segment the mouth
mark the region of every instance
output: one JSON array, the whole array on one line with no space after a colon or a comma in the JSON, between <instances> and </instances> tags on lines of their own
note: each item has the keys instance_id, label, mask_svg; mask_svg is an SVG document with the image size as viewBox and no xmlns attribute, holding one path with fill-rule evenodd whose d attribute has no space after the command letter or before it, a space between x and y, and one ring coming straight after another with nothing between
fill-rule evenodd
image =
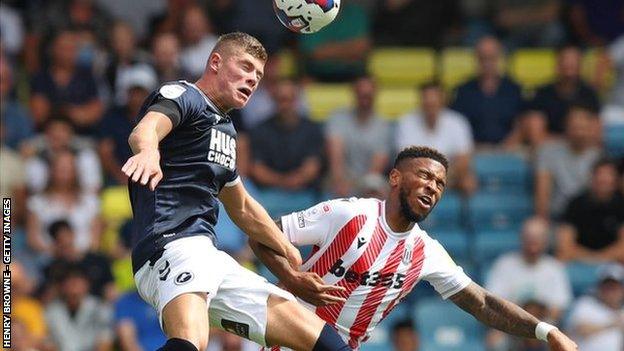
<instances>
[{"instance_id":1,"label":"mouth","mask_svg":"<svg viewBox=\"0 0 624 351\"><path fill-rule=\"evenodd\" d=\"M247 100L251 96L252 92L251 88L243 87L242 88L238 88L237 91L241 93Z\"/></svg>"},{"instance_id":2,"label":"mouth","mask_svg":"<svg viewBox=\"0 0 624 351\"><path fill-rule=\"evenodd\" d=\"M422 195L417 198L417 200L422 207L428 209L432 207L433 201L432 197L428 195Z\"/></svg>"}]
</instances>

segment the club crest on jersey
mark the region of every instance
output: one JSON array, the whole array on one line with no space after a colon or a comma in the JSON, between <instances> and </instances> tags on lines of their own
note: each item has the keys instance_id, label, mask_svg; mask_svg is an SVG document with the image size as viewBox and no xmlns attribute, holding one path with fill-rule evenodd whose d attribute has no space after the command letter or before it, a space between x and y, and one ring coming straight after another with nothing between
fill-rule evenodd
<instances>
[{"instance_id":1,"label":"club crest on jersey","mask_svg":"<svg viewBox=\"0 0 624 351\"><path fill-rule=\"evenodd\" d=\"M209 147L208 158L207 156L209 162L213 162L221 166L229 169L233 171L236 166L236 139L233 137L219 130L213 128L211 131L211 135Z\"/></svg>"},{"instance_id":2,"label":"club crest on jersey","mask_svg":"<svg viewBox=\"0 0 624 351\"><path fill-rule=\"evenodd\" d=\"M411 245L410 245L406 247L405 247L402 258L402 262L407 265L408 264L410 263L412 259L412 255L413 249Z\"/></svg>"}]
</instances>

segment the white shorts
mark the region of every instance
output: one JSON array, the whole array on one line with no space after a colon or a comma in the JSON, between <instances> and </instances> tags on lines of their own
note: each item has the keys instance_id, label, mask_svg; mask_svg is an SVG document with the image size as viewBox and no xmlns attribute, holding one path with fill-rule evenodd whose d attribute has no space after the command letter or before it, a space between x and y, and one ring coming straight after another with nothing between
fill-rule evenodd
<instances>
[{"instance_id":1,"label":"white shorts","mask_svg":"<svg viewBox=\"0 0 624 351\"><path fill-rule=\"evenodd\" d=\"M267 303L268 295L273 294L295 302L295 297L290 293L271 284L264 278L242 267L230 256L214 247L212 240L205 236L195 236L176 240L166 245L162 256L151 267L149 261L139 269L134 277L138 291L142 298L157 310L162 328L162 311L166 304L181 294L195 292L206 292L209 306L209 317L211 325L243 337L262 345L266 345Z\"/></svg>"}]
</instances>

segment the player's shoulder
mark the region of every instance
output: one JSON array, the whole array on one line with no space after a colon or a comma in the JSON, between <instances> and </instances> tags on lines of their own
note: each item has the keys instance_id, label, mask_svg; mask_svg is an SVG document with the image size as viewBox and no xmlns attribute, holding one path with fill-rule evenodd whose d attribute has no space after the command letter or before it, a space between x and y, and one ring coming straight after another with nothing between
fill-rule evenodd
<instances>
[{"instance_id":1,"label":"player's shoulder","mask_svg":"<svg viewBox=\"0 0 624 351\"><path fill-rule=\"evenodd\" d=\"M320 203L311 209L336 217L349 218L362 214L367 215L376 212L381 200L375 199L351 197L349 198L341 198L328 200Z\"/></svg>"}]
</instances>

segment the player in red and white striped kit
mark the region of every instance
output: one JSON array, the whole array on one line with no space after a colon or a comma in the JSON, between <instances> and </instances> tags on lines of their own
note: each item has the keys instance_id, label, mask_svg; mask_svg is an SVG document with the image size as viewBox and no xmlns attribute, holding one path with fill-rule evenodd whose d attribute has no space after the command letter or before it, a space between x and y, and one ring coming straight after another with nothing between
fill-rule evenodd
<instances>
[{"instance_id":1,"label":"player in red and white striped kit","mask_svg":"<svg viewBox=\"0 0 624 351\"><path fill-rule=\"evenodd\" d=\"M538 320L514 304L492 295L476 284L453 261L444 248L416 225L429 214L441 197L445 187L448 162L445 157L433 149L422 147L411 147L400 152L389 177L391 192L387 201L354 198L333 200L321 203L307 210L290 214L281 218L281 228L295 246L313 245L312 255L303 263L300 272L293 271L286 260L257 242L250 242L255 254L278 276L285 287L299 297L304 304L329 324L335 327L351 348L357 349L367 338L375 327L413 288L421 280L427 280L444 299L449 299L481 321L490 326L518 336L539 338L549 342L553 350L575 350L577 346L556 328ZM343 290L329 293L318 287L325 284L340 286Z\"/></svg>"}]
</instances>

